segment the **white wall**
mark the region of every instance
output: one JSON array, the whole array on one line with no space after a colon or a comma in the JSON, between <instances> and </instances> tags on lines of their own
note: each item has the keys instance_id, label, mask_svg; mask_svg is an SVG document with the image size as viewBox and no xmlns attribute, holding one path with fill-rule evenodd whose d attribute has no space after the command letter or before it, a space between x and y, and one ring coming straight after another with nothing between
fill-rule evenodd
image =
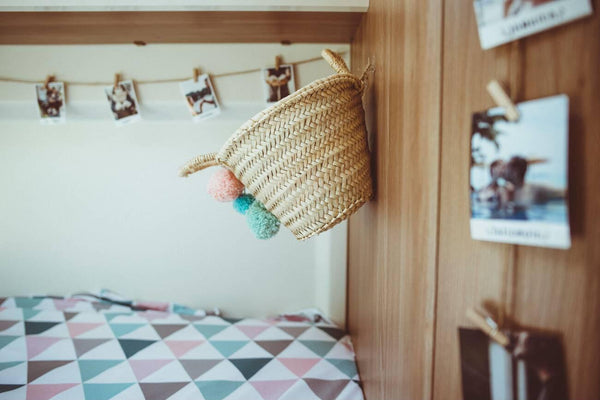
<instances>
[{"instance_id":1,"label":"white wall","mask_svg":"<svg viewBox=\"0 0 600 400\"><path fill-rule=\"evenodd\" d=\"M260 316L317 305L339 322L343 322L345 309L346 225L306 242L297 242L285 227L272 241L254 240L242 216L235 213L230 205L212 201L205 189L211 170L183 179L177 176L178 167L196 154L217 150L239 125L263 107L259 73L217 79L213 82L225 110L221 117L195 125L190 121L177 84L141 85L137 87L146 120L124 127L114 127L101 87L68 86L68 124L42 127L36 119L33 85L0 83L0 254L0 295L44 293L63 294L105 287L137 298L175 301L197 307L219 307L232 316ZM49 72L66 81L111 81L114 72L123 72L124 78L153 79L189 76L196 65L206 72L216 73L268 66L276 54L282 54L285 62L317 57L323 45L259 45L52 46L0 46L0 75L42 80ZM299 87L331 73L325 61L300 65L296 70ZM348 50L348 45L329 45L336 50Z\"/></svg>"}]
</instances>

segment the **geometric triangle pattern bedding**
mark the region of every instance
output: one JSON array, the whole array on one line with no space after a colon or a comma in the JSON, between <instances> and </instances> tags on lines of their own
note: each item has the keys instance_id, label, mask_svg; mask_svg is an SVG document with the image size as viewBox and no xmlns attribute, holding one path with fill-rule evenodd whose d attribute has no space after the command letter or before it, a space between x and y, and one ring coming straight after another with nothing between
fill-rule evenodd
<instances>
[{"instance_id":1,"label":"geometric triangle pattern bedding","mask_svg":"<svg viewBox=\"0 0 600 400\"><path fill-rule=\"evenodd\" d=\"M314 322L300 316L285 316L268 319L229 319L187 309L181 312L140 309L87 298L12 297L0 300L0 400L257 400L363 400L350 337L334 325L325 321Z\"/></svg>"}]
</instances>

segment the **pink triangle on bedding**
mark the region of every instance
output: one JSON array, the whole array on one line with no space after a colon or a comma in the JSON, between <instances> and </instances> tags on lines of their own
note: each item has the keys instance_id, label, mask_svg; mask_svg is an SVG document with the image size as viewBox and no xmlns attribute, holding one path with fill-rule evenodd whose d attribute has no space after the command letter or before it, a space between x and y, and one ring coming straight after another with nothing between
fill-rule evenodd
<instances>
[{"instance_id":1,"label":"pink triangle on bedding","mask_svg":"<svg viewBox=\"0 0 600 400\"><path fill-rule=\"evenodd\" d=\"M26 336L27 350L28 359L31 359L38 355L47 349L54 344L64 339L60 338L37 336Z\"/></svg>"},{"instance_id":2,"label":"pink triangle on bedding","mask_svg":"<svg viewBox=\"0 0 600 400\"><path fill-rule=\"evenodd\" d=\"M236 325L236 327L251 339L253 339L261 333L265 331L265 330L269 328L269 326L252 326L240 325Z\"/></svg>"},{"instance_id":3,"label":"pink triangle on bedding","mask_svg":"<svg viewBox=\"0 0 600 400\"><path fill-rule=\"evenodd\" d=\"M67 326L71 337L76 337L80 335L98 327L99 326L103 325L103 323L83 323L71 322L67 322Z\"/></svg>"},{"instance_id":4,"label":"pink triangle on bedding","mask_svg":"<svg viewBox=\"0 0 600 400\"><path fill-rule=\"evenodd\" d=\"M206 341L198 340L180 340L182 341L177 340L169 341L165 340L164 342L169 348L177 358L179 358L194 348L202 345Z\"/></svg>"},{"instance_id":5,"label":"pink triangle on bedding","mask_svg":"<svg viewBox=\"0 0 600 400\"><path fill-rule=\"evenodd\" d=\"M260 381L250 382L252 385L260 394L265 400L276 400L280 398L282 394L286 392L297 380L277 380L275 381Z\"/></svg>"},{"instance_id":6,"label":"pink triangle on bedding","mask_svg":"<svg viewBox=\"0 0 600 400\"><path fill-rule=\"evenodd\" d=\"M62 384L31 384L27 386L27 400L48 400L60 393L61 393L79 384L80 383L64 383Z\"/></svg>"},{"instance_id":7,"label":"pink triangle on bedding","mask_svg":"<svg viewBox=\"0 0 600 400\"><path fill-rule=\"evenodd\" d=\"M301 377L305 374L321 360L317 358L278 358L279 361L284 365L293 373L299 377Z\"/></svg>"},{"instance_id":8,"label":"pink triangle on bedding","mask_svg":"<svg viewBox=\"0 0 600 400\"><path fill-rule=\"evenodd\" d=\"M129 363L138 381L140 381L146 377L157 371L174 360L167 359L155 360L131 360L130 358Z\"/></svg>"}]
</instances>

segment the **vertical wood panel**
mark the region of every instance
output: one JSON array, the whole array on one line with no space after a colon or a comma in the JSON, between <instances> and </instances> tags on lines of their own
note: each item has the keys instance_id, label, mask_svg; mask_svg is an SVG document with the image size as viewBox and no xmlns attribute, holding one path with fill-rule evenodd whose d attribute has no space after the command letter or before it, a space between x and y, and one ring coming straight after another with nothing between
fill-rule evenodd
<instances>
[{"instance_id":1,"label":"vertical wood panel","mask_svg":"<svg viewBox=\"0 0 600 400\"><path fill-rule=\"evenodd\" d=\"M570 122L569 165L570 193L569 200L572 229L572 248L566 251L519 246L516 266L515 317L520 324L560 331L564 336L571 399L600 399L600 285L600 166L598 162L600 151L600 17L600 1L595 1L596 16L524 40L523 83L525 99L531 99L561 93L567 94L570 99Z\"/></svg>"},{"instance_id":2,"label":"vertical wood panel","mask_svg":"<svg viewBox=\"0 0 600 400\"><path fill-rule=\"evenodd\" d=\"M483 52L480 48L475 20L472 7L461 2L445 1L443 78L440 210L440 238L438 272L438 295L434 395L434 399L460 399L462 394L457 327L469 325L464 313L468 307L480 306L483 301L490 300L498 302L503 292L502 284L506 269L511 268L513 261L512 246L503 245L471 240L469 224L469 172L471 113L494 105L484 87L492 79L507 81L518 64L512 53L516 51L514 47L507 46Z\"/></svg>"},{"instance_id":3,"label":"vertical wood panel","mask_svg":"<svg viewBox=\"0 0 600 400\"><path fill-rule=\"evenodd\" d=\"M376 199L354 216L350 222L349 248L350 260L348 325L356 347L359 367L367 399L424 399L430 397L432 367L437 217L437 186L439 139L439 118L441 51L441 0L415 1L396 1L374 0L353 41L352 61L355 73L360 73L368 58L374 59L376 67L372 96L368 97L367 106L371 140L374 146L374 172L377 190Z\"/></svg>"},{"instance_id":4,"label":"vertical wood panel","mask_svg":"<svg viewBox=\"0 0 600 400\"><path fill-rule=\"evenodd\" d=\"M469 325L463 315L468 306L478 306L489 300L504 307L518 325L559 331L564 334L571 399L600 399L600 342L597 333L600 329L600 307L599 196L600 168L594 160L600 152L600 142L597 135L600 130L599 109L600 27L598 15L507 45L487 51L480 50L472 10L457 3L447 1L445 5L442 148L439 271L434 399L461 399L461 390L457 333L458 326ZM470 113L492 105L485 92L485 84L493 78L505 81L519 102L565 92L571 99L571 128L570 152L571 206L574 232L572 250L566 251L471 241L469 236L467 195Z\"/></svg>"},{"instance_id":5,"label":"vertical wood panel","mask_svg":"<svg viewBox=\"0 0 600 400\"><path fill-rule=\"evenodd\" d=\"M375 187L375 197L358 212L348 224L355 223L358 229L349 229L349 256L353 258L352 264L356 266L347 271L353 275L348 281L348 300L353 305L348 307L347 326L352 335L360 364L358 366L366 393L374 398L378 398L383 390L384 379L382 366L384 357L382 324L383 314L384 255L387 251L386 221L385 217L387 204L386 198L387 156L388 121L386 117L387 110L388 88L385 84L387 67L385 54L387 50L385 41L371 42L368 38L378 37L382 38L386 31L386 14L382 2L373 1L357 32L351 49L352 67L355 73L362 73L369 59L376 61L376 73L370 77L369 91L366 95L366 114L372 160L372 171ZM369 330L369 326L379 328Z\"/></svg>"}]
</instances>

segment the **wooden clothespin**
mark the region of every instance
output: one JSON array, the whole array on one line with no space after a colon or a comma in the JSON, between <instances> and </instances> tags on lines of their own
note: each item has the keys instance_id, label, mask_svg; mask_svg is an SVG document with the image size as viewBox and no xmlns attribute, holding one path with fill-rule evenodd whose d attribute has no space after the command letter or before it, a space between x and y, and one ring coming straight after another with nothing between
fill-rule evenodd
<instances>
[{"instance_id":1,"label":"wooden clothespin","mask_svg":"<svg viewBox=\"0 0 600 400\"><path fill-rule=\"evenodd\" d=\"M119 73L115 73L114 78L114 83L113 87L115 88L119 85L120 77Z\"/></svg>"},{"instance_id":2,"label":"wooden clothespin","mask_svg":"<svg viewBox=\"0 0 600 400\"><path fill-rule=\"evenodd\" d=\"M500 331L498 325L489 317L485 317L473 309L468 309L466 315L469 320L485 333L492 339L501 345L505 347L509 345L510 339L504 333Z\"/></svg>"},{"instance_id":3,"label":"wooden clothespin","mask_svg":"<svg viewBox=\"0 0 600 400\"><path fill-rule=\"evenodd\" d=\"M497 80L492 80L487 86L488 94L493 98L497 105L502 107L506 110L505 114L507 118L507 120L513 122L519 120L519 112L517 108L510 98L504 90Z\"/></svg>"},{"instance_id":4,"label":"wooden clothespin","mask_svg":"<svg viewBox=\"0 0 600 400\"><path fill-rule=\"evenodd\" d=\"M193 78L194 82L198 82L198 78L200 74L200 72L199 68L194 68L193 71Z\"/></svg>"},{"instance_id":5,"label":"wooden clothespin","mask_svg":"<svg viewBox=\"0 0 600 400\"><path fill-rule=\"evenodd\" d=\"M281 56L277 55L275 58L275 67L276 71L279 71L282 61L282 60Z\"/></svg>"},{"instance_id":6,"label":"wooden clothespin","mask_svg":"<svg viewBox=\"0 0 600 400\"><path fill-rule=\"evenodd\" d=\"M54 75L47 75L44 85L44 87L47 91L49 87L49 83L53 82L55 78Z\"/></svg>"}]
</instances>

